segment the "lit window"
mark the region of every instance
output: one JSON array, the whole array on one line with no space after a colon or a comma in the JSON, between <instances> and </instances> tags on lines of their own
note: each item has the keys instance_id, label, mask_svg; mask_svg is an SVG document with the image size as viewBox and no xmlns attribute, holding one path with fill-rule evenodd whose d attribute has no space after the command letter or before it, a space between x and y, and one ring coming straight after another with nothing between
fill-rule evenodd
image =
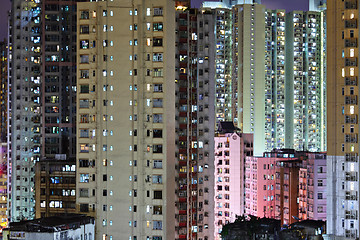
<instances>
[{"instance_id":1,"label":"lit window","mask_svg":"<svg viewBox=\"0 0 360 240\"><path fill-rule=\"evenodd\" d=\"M150 16L151 15L151 11L150 8L147 8L146 14L148 15L146 16Z\"/></svg>"},{"instance_id":2,"label":"lit window","mask_svg":"<svg viewBox=\"0 0 360 240\"><path fill-rule=\"evenodd\" d=\"M350 68L350 76L354 76L355 74L355 69L354 68Z\"/></svg>"},{"instance_id":3,"label":"lit window","mask_svg":"<svg viewBox=\"0 0 360 240\"><path fill-rule=\"evenodd\" d=\"M355 51L354 49L350 49L350 57L354 57Z\"/></svg>"},{"instance_id":4,"label":"lit window","mask_svg":"<svg viewBox=\"0 0 360 240\"><path fill-rule=\"evenodd\" d=\"M151 24L149 23L147 23L147 30L150 30L151 28Z\"/></svg>"},{"instance_id":5,"label":"lit window","mask_svg":"<svg viewBox=\"0 0 360 240\"><path fill-rule=\"evenodd\" d=\"M350 106L350 114L354 114L354 108L355 110L354 106Z\"/></svg>"}]
</instances>

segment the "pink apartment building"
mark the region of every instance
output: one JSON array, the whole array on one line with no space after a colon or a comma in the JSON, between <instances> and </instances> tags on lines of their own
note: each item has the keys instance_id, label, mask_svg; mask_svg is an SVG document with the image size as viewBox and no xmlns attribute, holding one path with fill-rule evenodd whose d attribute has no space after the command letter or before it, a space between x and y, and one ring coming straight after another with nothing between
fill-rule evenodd
<instances>
[{"instance_id":1,"label":"pink apartment building","mask_svg":"<svg viewBox=\"0 0 360 240\"><path fill-rule=\"evenodd\" d=\"M245 189L246 200L245 209L246 215L251 215L260 217L275 218L275 166L276 162L274 158L263 158L255 157L249 156L251 157L246 157L246 161L245 166L246 172L245 174L246 178L245 182L246 190Z\"/></svg>"},{"instance_id":2,"label":"pink apartment building","mask_svg":"<svg viewBox=\"0 0 360 240\"><path fill-rule=\"evenodd\" d=\"M306 219L321 220L326 220L326 196L325 192L326 186L326 154L322 153L297 152L291 149L282 149L264 153L264 157L246 157L245 166L245 193L246 199L245 210L246 214L261 217L275 218L281 220L283 224L290 224L297 221Z\"/></svg>"},{"instance_id":3,"label":"pink apartment building","mask_svg":"<svg viewBox=\"0 0 360 240\"><path fill-rule=\"evenodd\" d=\"M244 169L245 163L245 156L251 156L253 153L253 134L248 134L240 133L238 129L235 128L231 122L220 122L219 131L215 137L215 195L214 199L215 203L215 219L214 223L215 231L215 239L220 240L221 239L220 235L223 225L235 221L236 216L245 214L244 205L245 207L245 173Z\"/></svg>"}]
</instances>

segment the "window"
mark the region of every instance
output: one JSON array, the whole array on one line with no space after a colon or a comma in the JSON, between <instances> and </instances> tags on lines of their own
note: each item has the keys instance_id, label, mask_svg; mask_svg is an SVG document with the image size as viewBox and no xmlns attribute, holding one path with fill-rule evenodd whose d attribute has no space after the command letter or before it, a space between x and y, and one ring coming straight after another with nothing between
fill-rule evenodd
<instances>
[{"instance_id":1,"label":"window","mask_svg":"<svg viewBox=\"0 0 360 240\"><path fill-rule=\"evenodd\" d=\"M80 144L80 153L88 153L89 151L89 144Z\"/></svg>"},{"instance_id":2,"label":"window","mask_svg":"<svg viewBox=\"0 0 360 240\"><path fill-rule=\"evenodd\" d=\"M162 169L162 160L153 160L153 168L158 169Z\"/></svg>"},{"instance_id":3,"label":"window","mask_svg":"<svg viewBox=\"0 0 360 240\"><path fill-rule=\"evenodd\" d=\"M89 197L89 192L87 188L81 188L80 187L79 192L80 197Z\"/></svg>"},{"instance_id":4,"label":"window","mask_svg":"<svg viewBox=\"0 0 360 240\"><path fill-rule=\"evenodd\" d=\"M156 205L154 206L153 207L153 214L156 215L162 215L162 206L160 205Z\"/></svg>"},{"instance_id":5,"label":"window","mask_svg":"<svg viewBox=\"0 0 360 240\"><path fill-rule=\"evenodd\" d=\"M162 176L160 175L153 175L152 178L152 183L157 184L162 184Z\"/></svg>"},{"instance_id":6,"label":"window","mask_svg":"<svg viewBox=\"0 0 360 240\"><path fill-rule=\"evenodd\" d=\"M162 191L154 191L154 199L162 199Z\"/></svg>"},{"instance_id":7,"label":"window","mask_svg":"<svg viewBox=\"0 0 360 240\"><path fill-rule=\"evenodd\" d=\"M153 123L162 123L163 121L163 115L161 114L153 114Z\"/></svg>"},{"instance_id":8,"label":"window","mask_svg":"<svg viewBox=\"0 0 360 240\"><path fill-rule=\"evenodd\" d=\"M161 8L154 8L154 16L162 16L163 14L163 9Z\"/></svg>"},{"instance_id":9,"label":"window","mask_svg":"<svg viewBox=\"0 0 360 240\"><path fill-rule=\"evenodd\" d=\"M80 93L89 93L89 85L87 84L85 85L80 85Z\"/></svg>"},{"instance_id":10,"label":"window","mask_svg":"<svg viewBox=\"0 0 360 240\"><path fill-rule=\"evenodd\" d=\"M80 77L84 79L85 79L89 78L89 70L80 70Z\"/></svg>"},{"instance_id":11,"label":"window","mask_svg":"<svg viewBox=\"0 0 360 240\"><path fill-rule=\"evenodd\" d=\"M163 31L163 23L153 23L153 31Z\"/></svg>"},{"instance_id":12,"label":"window","mask_svg":"<svg viewBox=\"0 0 360 240\"><path fill-rule=\"evenodd\" d=\"M156 46L154 47L159 46L157 47L163 46L163 39L161 38L153 38L153 46Z\"/></svg>"},{"instance_id":13,"label":"window","mask_svg":"<svg viewBox=\"0 0 360 240\"><path fill-rule=\"evenodd\" d=\"M89 47L89 40L81 40L80 43L80 49L88 49Z\"/></svg>"},{"instance_id":14,"label":"window","mask_svg":"<svg viewBox=\"0 0 360 240\"><path fill-rule=\"evenodd\" d=\"M354 57L355 55L355 49L350 49L350 57Z\"/></svg>"},{"instance_id":15,"label":"window","mask_svg":"<svg viewBox=\"0 0 360 240\"><path fill-rule=\"evenodd\" d=\"M89 160L85 159L79 159L79 167L89 167Z\"/></svg>"},{"instance_id":16,"label":"window","mask_svg":"<svg viewBox=\"0 0 360 240\"><path fill-rule=\"evenodd\" d=\"M88 183L89 181L89 174L80 174L80 183Z\"/></svg>"},{"instance_id":17,"label":"window","mask_svg":"<svg viewBox=\"0 0 360 240\"><path fill-rule=\"evenodd\" d=\"M163 107L163 99L153 99L153 107L155 108L159 108Z\"/></svg>"},{"instance_id":18,"label":"window","mask_svg":"<svg viewBox=\"0 0 360 240\"><path fill-rule=\"evenodd\" d=\"M80 25L80 34L89 34L89 25Z\"/></svg>"},{"instance_id":19,"label":"window","mask_svg":"<svg viewBox=\"0 0 360 240\"><path fill-rule=\"evenodd\" d=\"M161 84L154 84L154 92L163 92L163 85Z\"/></svg>"},{"instance_id":20,"label":"window","mask_svg":"<svg viewBox=\"0 0 360 240\"><path fill-rule=\"evenodd\" d=\"M153 230L162 230L162 221L153 221Z\"/></svg>"},{"instance_id":21,"label":"window","mask_svg":"<svg viewBox=\"0 0 360 240\"><path fill-rule=\"evenodd\" d=\"M80 63L89 63L89 55L80 55Z\"/></svg>"},{"instance_id":22,"label":"window","mask_svg":"<svg viewBox=\"0 0 360 240\"><path fill-rule=\"evenodd\" d=\"M323 199L323 193L318 193L318 199Z\"/></svg>"},{"instance_id":23,"label":"window","mask_svg":"<svg viewBox=\"0 0 360 240\"><path fill-rule=\"evenodd\" d=\"M156 144L158 145L153 145L153 153L162 153L163 151L163 146L160 144Z\"/></svg>"},{"instance_id":24,"label":"window","mask_svg":"<svg viewBox=\"0 0 360 240\"><path fill-rule=\"evenodd\" d=\"M153 71L153 76L156 77L163 77L163 69L161 68L154 68Z\"/></svg>"},{"instance_id":25,"label":"window","mask_svg":"<svg viewBox=\"0 0 360 240\"><path fill-rule=\"evenodd\" d=\"M153 56L153 61L156 62L162 62L163 60L163 54L161 53L154 53Z\"/></svg>"},{"instance_id":26,"label":"window","mask_svg":"<svg viewBox=\"0 0 360 240\"><path fill-rule=\"evenodd\" d=\"M79 103L79 107L82 108L89 108L89 100L87 99L80 99Z\"/></svg>"},{"instance_id":27,"label":"window","mask_svg":"<svg viewBox=\"0 0 360 240\"><path fill-rule=\"evenodd\" d=\"M89 129L80 129L80 138L88 138L89 136Z\"/></svg>"},{"instance_id":28,"label":"window","mask_svg":"<svg viewBox=\"0 0 360 240\"><path fill-rule=\"evenodd\" d=\"M153 138L162 138L162 129L153 129Z\"/></svg>"},{"instance_id":29,"label":"window","mask_svg":"<svg viewBox=\"0 0 360 240\"><path fill-rule=\"evenodd\" d=\"M107 190L105 189L103 189L103 196L107 196Z\"/></svg>"},{"instance_id":30,"label":"window","mask_svg":"<svg viewBox=\"0 0 360 240\"><path fill-rule=\"evenodd\" d=\"M323 186L323 181L324 180L320 179L318 181L318 186Z\"/></svg>"},{"instance_id":31,"label":"window","mask_svg":"<svg viewBox=\"0 0 360 240\"><path fill-rule=\"evenodd\" d=\"M89 123L89 115L87 114L80 114L80 123Z\"/></svg>"},{"instance_id":32,"label":"window","mask_svg":"<svg viewBox=\"0 0 360 240\"><path fill-rule=\"evenodd\" d=\"M80 19L89 19L89 11L87 10L82 10L80 15Z\"/></svg>"}]
</instances>

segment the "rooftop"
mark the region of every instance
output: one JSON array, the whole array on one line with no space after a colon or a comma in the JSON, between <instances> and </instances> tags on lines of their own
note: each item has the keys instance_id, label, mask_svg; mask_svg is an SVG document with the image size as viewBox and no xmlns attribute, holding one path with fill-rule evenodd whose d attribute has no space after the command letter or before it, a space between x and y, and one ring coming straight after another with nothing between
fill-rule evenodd
<instances>
[{"instance_id":1,"label":"rooftop","mask_svg":"<svg viewBox=\"0 0 360 240\"><path fill-rule=\"evenodd\" d=\"M9 227L10 231L15 231L36 232L56 232L65 230L70 229L76 229L83 225L91 223L94 224L94 218L81 214L66 214L68 215L57 216L42 218L31 220L16 222L10 222Z\"/></svg>"}]
</instances>

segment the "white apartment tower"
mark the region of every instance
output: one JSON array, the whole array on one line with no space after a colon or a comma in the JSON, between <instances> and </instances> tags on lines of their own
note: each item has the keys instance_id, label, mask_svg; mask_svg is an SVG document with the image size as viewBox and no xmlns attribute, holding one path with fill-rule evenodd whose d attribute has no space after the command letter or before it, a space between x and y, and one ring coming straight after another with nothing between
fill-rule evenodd
<instances>
[{"instance_id":1,"label":"white apartment tower","mask_svg":"<svg viewBox=\"0 0 360 240\"><path fill-rule=\"evenodd\" d=\"M175 177L175 63L175 2L163 0L136 1L115 1L84 3L78 3L77 93L78 101L77 108L78 114L77 135L77 197L78 207L81 212L92 214L96 217L96 239L110 240L114 239L150 239L154 240L175 239L174 231L175 227Z\"/></svg>"},{"instance_id":2,"label":"white apartment tower","mask_svg":"<svg viewBox=\"0 0 360 240\"><path fill-rule=\"evenodd\" d=\"M294 11L287 14L286 19L286 62L285 77L286 81L285 86L285 109L286 116L285 123L285 148L293 148L298 151L309 151L313 152L326 150L326 80L326 69L325 65L326 57L325 49L326 47L325 18L323 12L314 12Z\"/></svg>"},{"instance_id":3,"label":"white apartment tower","mask_svg":"<svg viewBox=\"0 0 360 240\"><path fill-rule=\"evenodd\" d=\"M265 146L268 151L275 148L285 148L285 98L286 94L285 81L285 57L286 53L285 48L285 10L266 10L265 21Z\"/></svg>"},{"instance_id":4,"label":"white apartment tower","mask_svg":"<svg viewBox=\"0 0 360 240\"><path fill-rule=\"evenodd\" d=\"M237 126L245 133L254 133L254 156L261 156L265 149L265 116L264 112L265 108L265 66L264 62L265 56L265 6L260 4L245 4L243 5L237 5L232 8L233 20L234 18L232 29L233 47L236 48L237 54L233 54L232 63L233 61L233 78L234 88L238 92L233 104L237 107Z\"/></svg>"}]
</instances>

